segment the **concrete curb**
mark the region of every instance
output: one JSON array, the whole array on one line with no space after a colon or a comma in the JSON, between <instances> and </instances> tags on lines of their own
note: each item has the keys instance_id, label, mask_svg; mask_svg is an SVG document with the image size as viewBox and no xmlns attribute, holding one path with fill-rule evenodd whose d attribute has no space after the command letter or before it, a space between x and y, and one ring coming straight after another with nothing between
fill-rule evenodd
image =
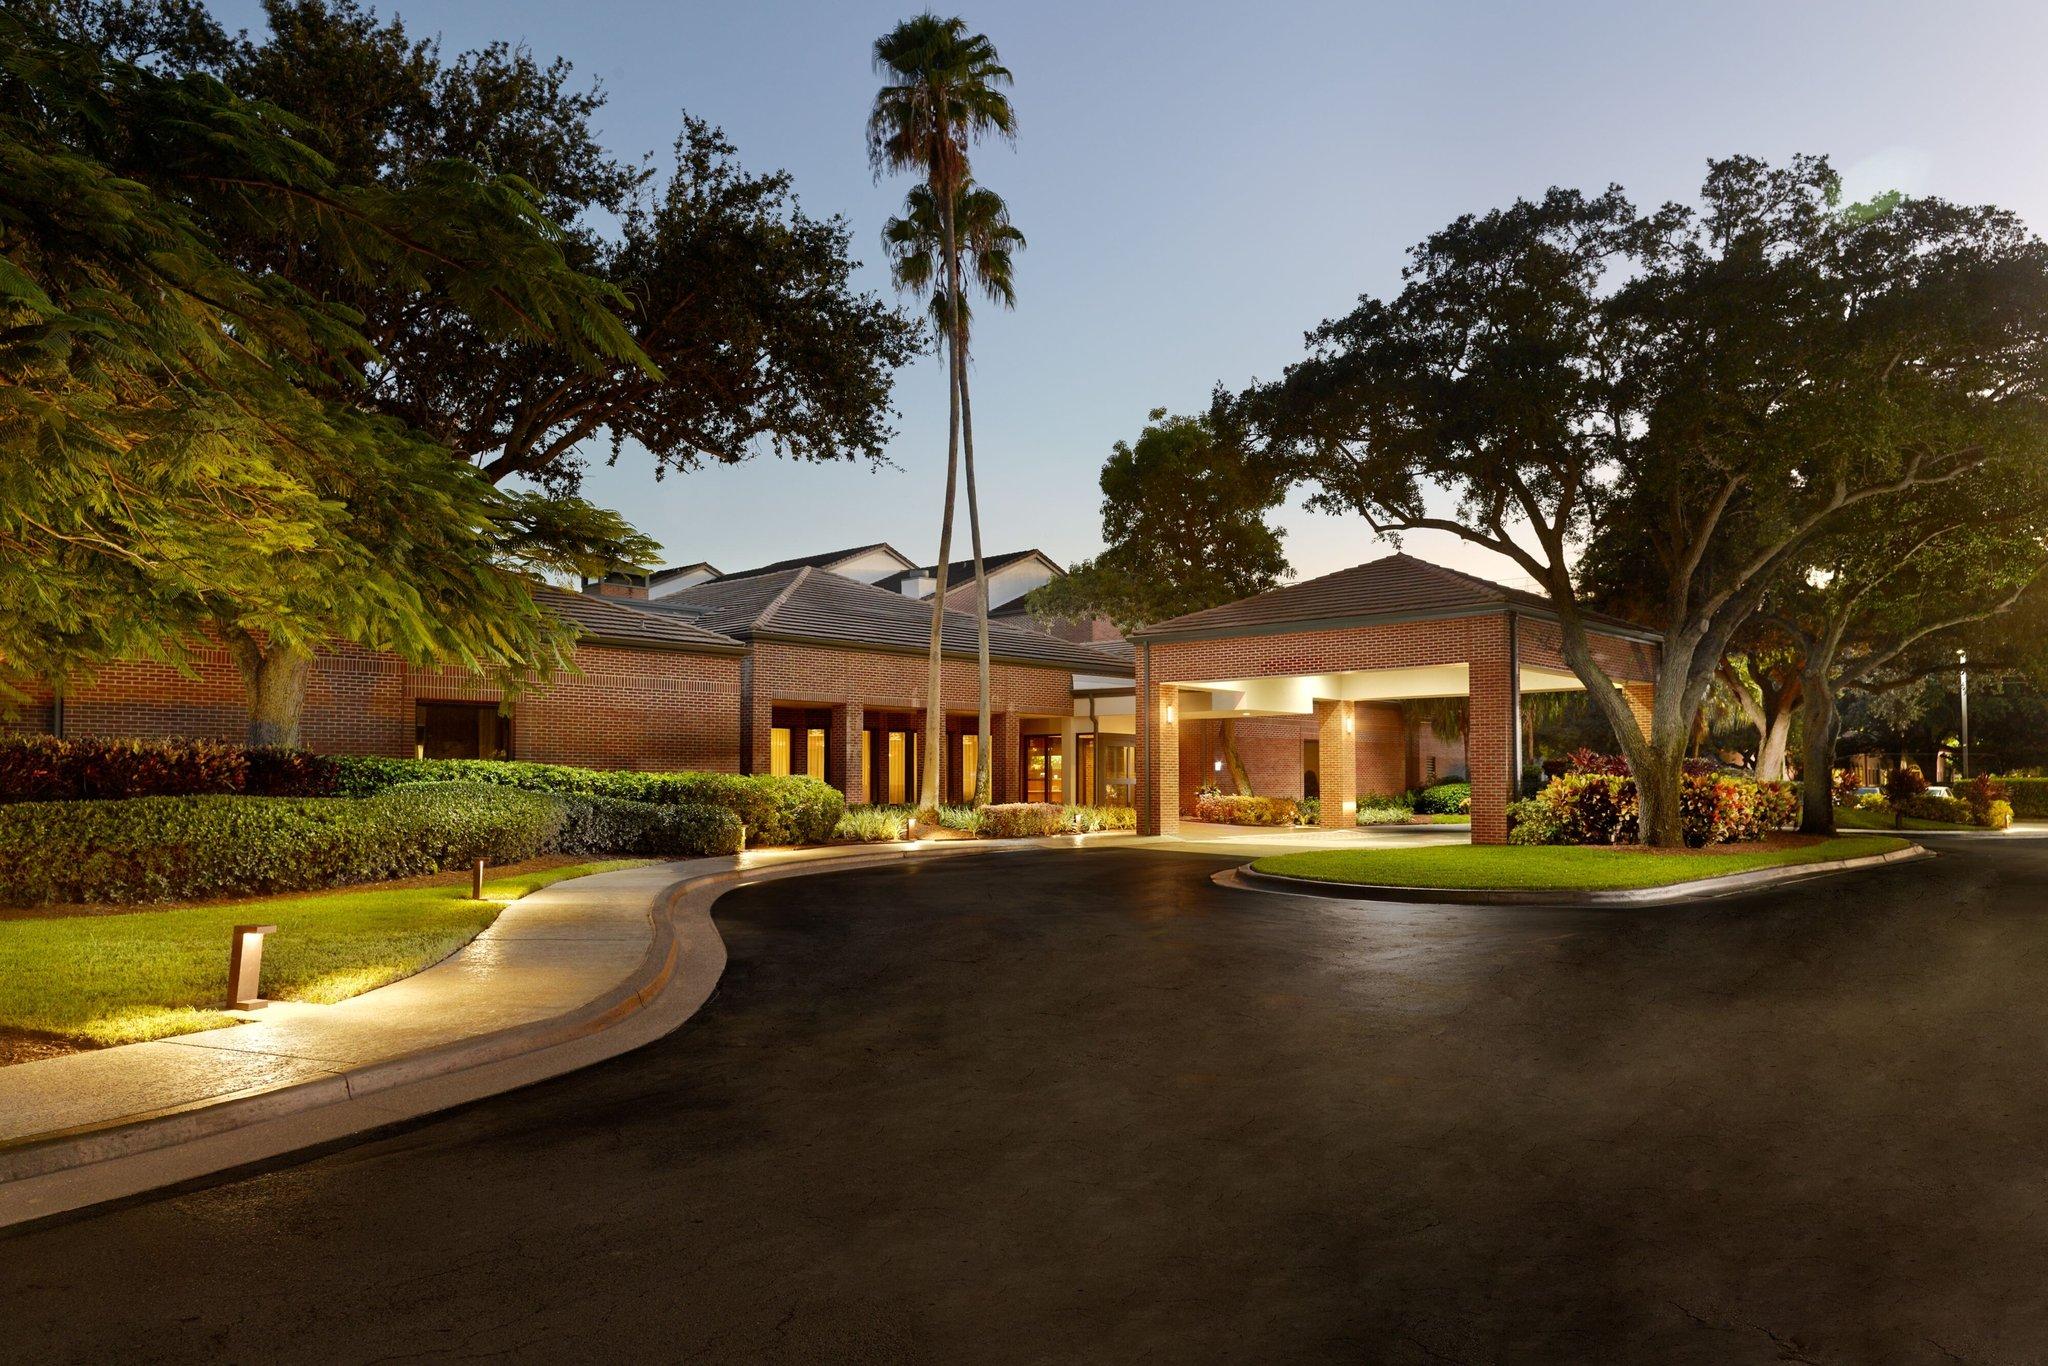
<instances>
[{"instance_id":1,"label":"concrete curb","mask_svg":"<svg viewBox=\"0 0 2048 1366\"><path fill-rule=\"evenodd\" d=\"M1843 872L1934 857L1934 852L1914 843L1905 849L1870 856L1748 871L1658 887L1569 891L1438 888L1334 882L1258 872L1248 863L1216 874L1212 880L1229 888L1326 899L1465 906L1580 908L1606 906L1656 906L1713 898Z\"/></svg>"},{"instance_id":2,"label":"concrete curb","mask_svg":"<svg viewBox=\"0 0 2048 1366\"><path fill-rule=\"evenodd\" d=\"M685 874L653 896L650 943L638 966L616 985L578 1007L545 1019L306 1079L213 1096L105 1124L39 1134L0 1145L0 1228L146 1192L349 1137L555 1077L641 1047L677 1029L708 1001L726 965L726 949L711 917L712 904L733 888L809 874L841 872L913 861L1093 844L1128 832L1010 841L947 841L929 846L869 845L806 851L694 861L703 871Z\"/></svg>"}]
</instances>

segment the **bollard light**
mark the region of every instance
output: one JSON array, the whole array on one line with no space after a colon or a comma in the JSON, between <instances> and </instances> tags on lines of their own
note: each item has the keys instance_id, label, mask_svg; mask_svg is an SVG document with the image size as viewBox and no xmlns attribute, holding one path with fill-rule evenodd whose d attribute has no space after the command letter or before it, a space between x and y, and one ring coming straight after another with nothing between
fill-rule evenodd
<instances>
[{"instance_id":1,"label":"bollard light","mask_svg":"<svg viewBox=\"0 0 2048 1366\"><path fill-rule=\"evenodd\" d=\"M474 860L472 872L472 899L481 901L483 897L484 878L486 861L480 857Z\"/></svg>"},{"instance_id":2,"label":"bollard light","mask_svg":"<svg viewBox=\"0 0 2048 1366\"><path fill-rule=\"evenodd\" d=\"M228 1004L230 1009L255 1009L265 1004L260 995L260 973L264 936L276 932L276 925L240 925L233 928L230 954Z\"/></svg>"}]
</instances>

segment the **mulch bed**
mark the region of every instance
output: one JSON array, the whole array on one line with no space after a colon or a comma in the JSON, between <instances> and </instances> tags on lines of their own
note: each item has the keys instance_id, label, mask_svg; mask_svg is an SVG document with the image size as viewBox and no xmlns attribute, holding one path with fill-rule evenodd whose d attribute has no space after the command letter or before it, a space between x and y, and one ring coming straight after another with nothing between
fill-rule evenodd
<instances>
[{"instance_id":1,"label":"mulch bed","mask_svg":"<svg viewBox=\"0 0 2048 1366\"><path fill-rule=\"evenodd\" d=\"M1824 842L1825 837L1779 831L1756 841L1739 841L1695 848L1683 845L1666 847L1620 846L1647 855L1689 854L1694 855L1729 855L1788 851L1807 847Z\"/></svg>"},{"instance_id":2,"label":"mulch bed","mask_svg":"<svg viewBox=\"0 0 2048 1366\"><path fill-rule=\"evenodd\" d=\"M98 1045L30 1032L0 1027L0 1067L43 1060L93 1049Z\"/></svg>"}]
</instances>

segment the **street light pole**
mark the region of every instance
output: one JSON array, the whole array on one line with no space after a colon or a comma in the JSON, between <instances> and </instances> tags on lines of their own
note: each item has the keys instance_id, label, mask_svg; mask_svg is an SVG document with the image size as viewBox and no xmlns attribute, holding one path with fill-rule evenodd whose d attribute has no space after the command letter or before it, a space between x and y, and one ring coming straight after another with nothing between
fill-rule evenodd
<instances>
[{"instance_id":1,"label":"street light pole","mask_svg":"<svg viewBox=\"0 0 2048 1366\"><path fill-rule=\"evenodd\" d=\"M1970 754L1967 656L1965 651L1958 650L1960 695L1961 751L1961 774L1966 780L1970 774Z\"/></svg>"}]
</instances>

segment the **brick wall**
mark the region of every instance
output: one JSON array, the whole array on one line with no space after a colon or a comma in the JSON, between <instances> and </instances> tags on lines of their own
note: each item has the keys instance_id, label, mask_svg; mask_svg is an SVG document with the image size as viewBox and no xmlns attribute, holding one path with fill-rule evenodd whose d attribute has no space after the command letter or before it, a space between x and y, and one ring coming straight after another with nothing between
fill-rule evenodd
<instances>
[{"instance_id":1,"label":"brick wall","mask_svg":"<svg viewBox=\"0 0 2048 1366\"><path fill-rule=\"evenodd\" d=\"M858 786L857 755L843 729L848 715L886 711L922 713L927 696L928 658L922 654L852 649L816 644L763 640L754 643L747 694L742 703L750 720L745 771L768 772L772 708L780 706L835 709L833 722L842 732L828 739L828 753L841 756L830 777L844 786ZM1066 716L1073 712L1070 671L993 661L990 676L992 782L996 801L1021 800L1020 722L1023 715ZM949 714L972 717L978 709L979 685L975 660L949 657L942 662L942 704Z\"/></svg>"},{"instance_id":2,"label":"brick wall","mask_svg":"<svg viewBox=\"0 0 2048 1366\"><path fill-rule=\"evenodd\" d=\"M515 697L511 706L513 755L520 759L601 767L738 771L739 657L585 644L574 653L578 671L558 671ZM408 756L414 752L416 700L502 702L501 690L455 668L417 668L389 655L340 644L319 653L309 679L301 736L306 746L319 752ZM66 697L65 734L242 740L247 732L244 683L225 650L206 647L191 656L192 677L160 664L123 661ZM48 729L49 707L45 696L30 709Z\"/></svg>"}]
</instances>

